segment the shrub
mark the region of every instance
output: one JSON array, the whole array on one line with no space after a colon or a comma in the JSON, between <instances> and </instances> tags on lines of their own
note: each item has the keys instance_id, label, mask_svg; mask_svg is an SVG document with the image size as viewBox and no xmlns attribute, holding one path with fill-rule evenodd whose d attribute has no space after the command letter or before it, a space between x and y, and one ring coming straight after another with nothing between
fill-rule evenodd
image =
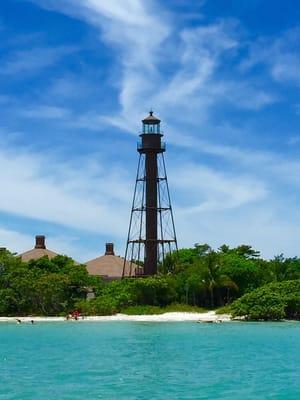
<instances>
[{"instance_id":1,"label":"shrub","mask_svg":"<svg viewBox=\"0 0 300 400\"><path fill-rule=\"evenodd\" d=\"M89 301L78 301L75 306L81 313L83 315L112 315L117 313L118 309L115 303L114 299L111 298L107 296L105 297L100 297L93 299Z\"/></svg>"},{"instance_id":2,"label":"shrub","mask_svg":"<svg viewBox=\"0 0 300 400\"><path fill-rule=\"evenodd\" d=\"M184 304L173 303L165 307L162 307L150 305L138 305L129 307L122 310L121 311L122 313L130 315L148 315L161 314L169 312L198 312L200 313L206 311L202 308L201 308Z\"/></svg>"},{"instance_id":3,"label":"shrub","mask_svg":"<svg viewBox=\"0 0 300 400\"><path fill-rule=\"evenodd\" d=\"M150 277L142 279L136 279L134 287L135 288L136 300L137 304L144 304L158 306L162 307L172 303L176 300L177 294L175 288L175 284L174 279L170 276L164 276L158 275L156 276Z\"/></svg>"},{"instance_id":4,"label":"shrub","mask_svg":"<svg viewBox=\"0 0 300 400\"><path fill-rule=\"evenodd\" d=\"M165 310L157 306L145 305L138 305L134 306L131 306L123 310L122 309L122 313L129 315L150 315L161 314L165 312Z\"/></svg>"},{"instance_id":5,"label":"shrub","mask_svg":"<svg viewBox=\"0 0 300 400\"><path fill-rule=\"evenodd\" d=\"M294 280L292 281L285 281L278 283L271 283L246 294L234 302L231 306L232 316L244 316L248 319L253 320L279 320L284 318L289 319L300 319L300 280Z\"/></svg>"},{"instance_id":6,"label":"shrub","mask_svg":"<svg viewBox=\"0 0 300 400\"><path fill-rule=\"evenodd\" d=\"M220 315L223 314L231 314L232 310L231 309L231 305L226 305L222 307L220 307L216 310L216 314Z\"/></svg>"}]
</instances>

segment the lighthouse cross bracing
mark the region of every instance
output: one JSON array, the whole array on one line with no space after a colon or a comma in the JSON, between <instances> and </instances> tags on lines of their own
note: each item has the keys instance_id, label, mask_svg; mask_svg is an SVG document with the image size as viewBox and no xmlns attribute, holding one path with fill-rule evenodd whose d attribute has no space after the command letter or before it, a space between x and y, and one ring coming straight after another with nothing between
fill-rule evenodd
<instances>
[{"instance_id":1,"label":"lighthouse cross bracing","mask_svg":"<svg viewBox=\"0 0 300 400\"><path fill-rule=\"evenodd\" d=\"M163 262L167 254L177 249L177 242L175 230L174 220L170 197L164 157L165 145L161 140L163 135L160 131L160 120L154 116L152 110L149 116L143 120L143 132L140 136L141 140L137 147L139 154L139 158L132 206L129 227L124 265L126 261L131 264L130 273L131 276L140 275L151 275L155 274L159 263Z\"/></svg>"}]
</instances>

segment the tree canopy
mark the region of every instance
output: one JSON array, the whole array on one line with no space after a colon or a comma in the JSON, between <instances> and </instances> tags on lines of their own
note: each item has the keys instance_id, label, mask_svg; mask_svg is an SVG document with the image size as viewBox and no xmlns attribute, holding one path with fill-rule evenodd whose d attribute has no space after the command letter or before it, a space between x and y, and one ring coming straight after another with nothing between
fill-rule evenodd
<instances>
[{"instance_id":1,"label":"tree canopy","mask_svg":"<svg viewBox=\"0 0 300 400\"><path fill-rule=\"evenodd\" d=\"M87 292L93 288L98 289L102 284L102 280L99 278L90 277L84 265L76 265L72 259L64 256L58 256L50 260L46 257L26 263L19 258L7 251L0 251L0 315L55 315L64 314L73 309L76 301L80 299L85 299Z\"/></svg>"},{"instance_id":2,"label":"tree canopy","mask_svg":"<svg viewBox=\"0 0 300 400\"><path fill-rule=\"evenodd\" d=\"M105 282L99 277L89 276L84 265L78 265L70 257L58 256L50 260L46 257L26 263L8 251L0 251L0 315L55 315L66 314L78 308L82 313L104 315L121 312L129 308L139 307L166 308L175 303L181 307L216 308L232 304L233 313L239 316L243 309L249 318L260 319L264 315L263 304L277 304L265 318L277 318L281 316L298 318L300 313L292 311L292 298L286 303L286 296L281 288L298 291L296 283L300 280L300 258L285 258L282 254L270 260L264 260L258 251L247 245L241 245L235 248L224 245L217 250L212 249L208 244L197 244L191 248L185 248L168 255L165 260L159 267L159 272L156 276L140 278L127 278L119 281ZM94 291L95 298L91 300L85 299L89 291ZM299 299L297 294L293 301L298 304ZM256 304L259 309L249 310Z\"/></svg>"}]
</instances>

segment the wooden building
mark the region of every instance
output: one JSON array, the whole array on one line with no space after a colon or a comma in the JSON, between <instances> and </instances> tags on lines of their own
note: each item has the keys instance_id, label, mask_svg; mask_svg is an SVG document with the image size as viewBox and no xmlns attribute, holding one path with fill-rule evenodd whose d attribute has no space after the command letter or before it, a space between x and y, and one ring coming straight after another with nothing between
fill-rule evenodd
<instances>
[{"instance_id":1,"label":"wooden building","mask_svg":"<svg viewBox=\"0 0 300 400\"><path fill-rule=\"evenodd\" d=\"M116 256L114 252L114 247L113 243L106 243L106 247L105 254L101 256L89 261L85 263L88 271L90 275L96 275L101 276L106 279L120 279L122 278L124 263L124 257ZM125 264L124 275L125 277L138 275L139 267L135 264L126 261Z\"/></svg>"}]
</instances>

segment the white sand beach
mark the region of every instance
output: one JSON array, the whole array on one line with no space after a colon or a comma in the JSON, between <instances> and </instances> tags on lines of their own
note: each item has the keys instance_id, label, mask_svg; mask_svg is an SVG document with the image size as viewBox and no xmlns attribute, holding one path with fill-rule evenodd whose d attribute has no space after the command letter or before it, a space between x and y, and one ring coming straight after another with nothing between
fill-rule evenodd
<instances>
[{"instance_id":1,"label":"white sand beach","mask_svg":"<svg viewBox=\"0 0 300 400\"><path fill-rule=\"evenodd\" d=\"M144 322L172 322L197 321L205 323L210 322L227 322L231 321L231 316L228 314L216 314L215 311L210 311L203 313L175 312L170 312L162 314L152 315L132 315L118 314L111 316L89 316L82 318L80 317L77 321L73 320L66 321L66 318L62 317L0 317L0 322L12 322L17 323L17 319L22 323L31 323L32 320L36 323L41 322L63 322L63 321L72 323L93 322L127 321Z\"/></svg>"}]
</instances>

